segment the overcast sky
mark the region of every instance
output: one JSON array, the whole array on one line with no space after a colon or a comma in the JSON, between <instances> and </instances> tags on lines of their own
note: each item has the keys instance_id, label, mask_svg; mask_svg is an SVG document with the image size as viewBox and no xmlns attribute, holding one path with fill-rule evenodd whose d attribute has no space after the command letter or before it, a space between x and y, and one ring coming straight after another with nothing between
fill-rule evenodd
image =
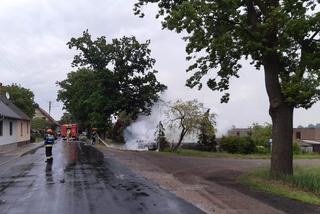
<instances>
[{"instance_id":1,"label":"overcast sky","mask_svg":"<svg viewBox=\"0 0 320 214\"><path fill-rule=\"evenodd\" d=\"M166 96L167 100L183 99L184 100L197 99L218 114L218 128L220 135L233 125L240 127L246 127L255 122L263 123L271 121L268 112L268 101L264 84L262 71L256 71L248 62L243 62L243 68L240 73L240 79L233 80L231 86L231 101L227 104L220 104L220 94L205 88L201 91L185 87L185 81L188 76L185 71L188 65L185 59L185 43L181 40L182 36L166 30L162 30L159 20L154 19L155 11L153 7L146 10L146 17L141 19L133 15L133 8L134 0L13 0L0 0L0 24L1 28L0 39L0 81L4 84L18 83L34 92L36 101L43 109L48 110L48 102L53 101L52 115L58 120L62 114L62 104L56 102L57 88L55 83L66 78L67 73L72 70L70 65L74 55L73 51L68 49L66 45L70 38L80 36L84 30L88 29L92 36L105 36L109 39L118 37L135 35L141 43L150 38L152 55L157 61L156 68L159 72L158 79L169 87ZM308 110L295 110L294 126L319 123L319 104Z\"/></svg>"}]
</instances>

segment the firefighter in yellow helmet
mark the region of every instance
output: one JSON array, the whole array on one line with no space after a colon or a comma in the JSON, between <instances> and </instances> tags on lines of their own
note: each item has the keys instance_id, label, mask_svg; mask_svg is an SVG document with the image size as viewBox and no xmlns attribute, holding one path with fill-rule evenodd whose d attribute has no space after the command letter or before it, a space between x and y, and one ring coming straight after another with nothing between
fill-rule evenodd
<instances>
[{"instance_id":1,"label":"firefighter in yellow helmet","mask_svg":"<svg viewBox=\"0 0 320 214\"><path fill-rule=\"evenodd\" d=\"M54 143L54 139L55 139L53 134L53 130L52 129L48 129L47 131L47 135L45 141L45 146L46 158L46 162L48 163L52 163L53 159L52 152L52 148Z\"/></svg>"}]
</instances>

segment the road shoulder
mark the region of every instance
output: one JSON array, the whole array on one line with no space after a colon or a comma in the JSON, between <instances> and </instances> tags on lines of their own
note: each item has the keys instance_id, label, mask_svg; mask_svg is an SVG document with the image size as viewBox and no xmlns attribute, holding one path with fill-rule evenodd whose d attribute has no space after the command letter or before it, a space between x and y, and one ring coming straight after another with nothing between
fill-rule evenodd
<instances>
[{"instance_id":1,"label":"road shoulder","mask_svg":"<svg viewBox=\"0 0 320 214\"><path fill-rule=\"evenodd\" d=\"M257 208L262 211L259 213L272 214L283 213L283 212L258 201L255 199L242 193L211 181L209 181L198 176L190 174L188 175L184 174L184 170L178 171L174 173L166 171L163 167L158 165L148 157L141 153L135 152L118 151L101 147L100 149L107 155L114 157L138 174L150 180L159 184L163 188L168 190L204 211L207 213L217 213L221 214L234 213L256 213ZM156 158L159 158L158 154Z\"/></svg>"}]
</instances>

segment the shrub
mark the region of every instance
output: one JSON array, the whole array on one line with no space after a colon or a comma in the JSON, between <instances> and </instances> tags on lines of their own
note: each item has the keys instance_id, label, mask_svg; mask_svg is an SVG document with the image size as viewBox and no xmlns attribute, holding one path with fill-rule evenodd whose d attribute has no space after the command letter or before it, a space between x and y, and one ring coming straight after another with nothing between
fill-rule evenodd
<instances>
[{"instance_id":1,"label":"shrub","mask_svg":"<svg viewBox=\"0 0 320 214\"><path fill-rule=\"evenodd\" d=\"M293 154L300 154L301 153L301 149L299 144L295 142L293 144Z\"/></svg>"},{"instance_id":2,"label":"shrub","mask_svg":"<svg viewBox=\"0 0 320 214\"><path fill-rule=\"evenodd\" d=\"M263 146L259 145L257 146L256 147L256 152L260 154L265 154L269 152L269 149Z\"/></svg>"},{"instance_id":3,"label":"shrub","mask_svg":"<svg viewBox=\"0 0 320 214\"><path fill-rule=\"evenodd\" d=\"M222 137L220 144L220 149L227 152L232 153L250 154L256 152L256 146L250 137L242 137L232 136L228 136L226 137Z\"/></svg>"}]
</instances>

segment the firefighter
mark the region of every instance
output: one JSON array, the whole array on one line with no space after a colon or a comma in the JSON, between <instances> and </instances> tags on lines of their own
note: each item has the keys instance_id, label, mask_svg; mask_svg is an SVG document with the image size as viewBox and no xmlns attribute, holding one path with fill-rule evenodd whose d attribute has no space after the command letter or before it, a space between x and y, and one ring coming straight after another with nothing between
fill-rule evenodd
<instances>
[{"instance_id":1,"label":"firefighter","mask_svg":"<svg viewBox=\"0 0 320 214\"><path fill-rule=\"evenodd\" d=\"M54 137L52 129L48 129L47 132L47 136L45 140L45 146L46 158L46 162L48 163L52 163L53 159L52 153L52 149L54 142Z\"/></svg>"}]
</instances>

